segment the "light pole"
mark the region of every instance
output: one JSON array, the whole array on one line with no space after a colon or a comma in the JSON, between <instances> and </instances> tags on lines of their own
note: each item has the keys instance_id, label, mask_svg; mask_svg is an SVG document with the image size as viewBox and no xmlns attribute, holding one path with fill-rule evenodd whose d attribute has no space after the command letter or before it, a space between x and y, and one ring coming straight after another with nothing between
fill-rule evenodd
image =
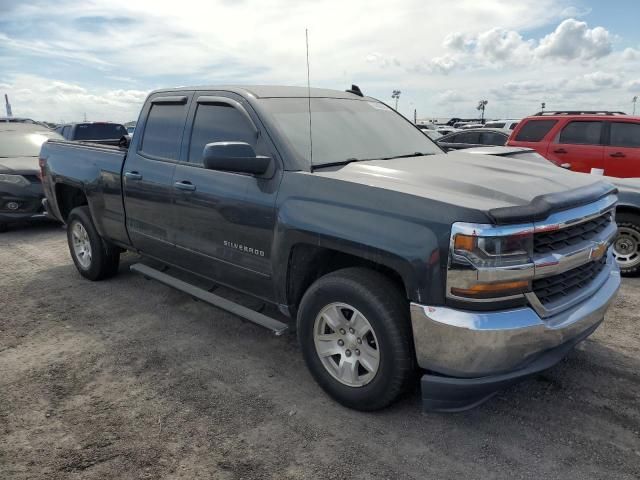
<instances>
[{"instance_id":1,"label":"light pole","mask_svg":"<svg viewBox=\"0 0 640 480\"><path fill-rule=\"evenodd\" d=\"M398 102L401 92L400 90L393 90L391 98L394 99L395 99L395 108L397 111L398 106Z\"/></svg>"},{"instance_id":2,"label":"light pole","mask_svg":"<svg viewBox=\"0 0 640 480\"><path fill-rule=\"evenodd\" d=\"M484 124L484 117L486 105L488 104L488 101L486 100L480 100L477 107L477 110L481 111L481 123Z\"/></svg>"},{"instance_id":3,"label":"light pole","mask_svg":"<svg viewBox=\"0 0 640 480\"><path fill-rule=\"evenodd\" d=\"M541 102L541 113L544 113L545 107L546 109L546 104L545 102Z\"/></svg>"},{"instance_id":4,"label":"light pole","mask_svg":"<svg viewBox=\"0 0 640 480\"><path fill-rule=\"evenodd\" d=\"M636 104L638 99L638 96L634 96L632 100L633 108L633 113L631 114L635 115L636 108Z\"/></svg>"}]
</instances>

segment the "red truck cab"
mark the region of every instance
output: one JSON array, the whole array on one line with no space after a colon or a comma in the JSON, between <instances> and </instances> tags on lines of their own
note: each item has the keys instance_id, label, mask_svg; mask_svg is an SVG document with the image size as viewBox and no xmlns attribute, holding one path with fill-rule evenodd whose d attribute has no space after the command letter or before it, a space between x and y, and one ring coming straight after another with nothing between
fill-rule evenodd
<instances>
[{"instance_id":1,"label":"red truck cab","mask_svg":"<svg viewBox=\"0 0 640 480\"><path fill-rule=\"evenodd\" d=\"M603 170L604 175L623 178L640 177L640 117L629 116L621 112L573 111L541 112L521 121L510 136L507 145L533 148L540 154L554 163L577 172L591 173L593 169Z\"/></svg>"}]
</instances>

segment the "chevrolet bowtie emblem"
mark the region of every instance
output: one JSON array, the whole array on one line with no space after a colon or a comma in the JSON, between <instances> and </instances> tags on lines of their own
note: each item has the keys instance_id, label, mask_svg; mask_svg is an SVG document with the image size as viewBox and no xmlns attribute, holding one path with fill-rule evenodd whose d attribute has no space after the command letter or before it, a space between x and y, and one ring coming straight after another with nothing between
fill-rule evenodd
<instances>
[{"instance_id":1,"label":"chevrolet bowtie emblem","mask_svg":"<svg viewBox=\"0 0 640 480\"><path fill-rule=\"evenodd\" d=\"M590 255L590 259L593 260L598 260L603 257L603 256L606 252L608 247L607 243L603 242L596 245L592 248Z\"/></svg>"}]
</instances>

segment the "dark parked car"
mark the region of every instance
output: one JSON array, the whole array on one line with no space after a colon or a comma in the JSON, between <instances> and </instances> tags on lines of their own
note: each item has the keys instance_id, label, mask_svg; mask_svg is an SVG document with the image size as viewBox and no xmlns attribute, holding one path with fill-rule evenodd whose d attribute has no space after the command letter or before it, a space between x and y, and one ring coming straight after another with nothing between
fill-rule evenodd
<instances>
[{"instance_id":1,"label":"dark parked car","mask_svg":"<svg viewBox=\"0 0 640 480\"><path fill-rule=\"evenodd\" d=\"M500 146L505 145L510 135L511 131L507 129L495 129L482 127L464 130L448 134L436 140L439 146L446 151L465 149L474 147L490 145L491 146Z\"/></svg>"},{"instance_id":2,"label":"dark parked car","mask_svg":"<svg viewBox=\"0 0 640 480\"><path fill-rule=\"evenodd\" d=\"M65 139L75 141L85 141L104 144L117 145L124 136L128 135L128 131L123 125L109 122L85 122L81 123L74 123L56 126L55 131L63 136Z\"/></svg>"},{"instance_id":3,"label":"dark parked car","mask_svg":"<svg viewBox=\"0 0 640 480\"><path fill-rule=\"evenodd\" d=\"M640 275L640 179L623 179L612 177L602 177L607 181L617 187L619 200L616 210L616 221L618 225L617 235L613 243L613 254L619 264L622 274L628 276L635 276ZM525 160L546 164L553 163L547 160L533 149L524 147L479 147L466 150L467 153L499 156L512 159Z\"/></svg>"},{"instance_id":4,"label":"dark parked car","mask_svg":"<svg viewBox=\"0 0 640 480\"><path fill-rule=\"evenodd\" d=\"M42 143L49 139L63 138L54 132L36 123L24 122L0 122L0 231L6 230L10 224L20 223L45 217L42 201L44 195L39 175L38 157Z\"/></svg>"},{"instance_id":5,"label":"dark parked car","mask_svg":"<svg viewBox=\"0 0 640 480\"><path fill-rule=\"evenodd\" d=\"M498 169L485 167L486 159L460 152L448 156L402 115L353 87L349 92L277 86L222 86L158 90L147 98L128 149L66 141L48 141L41 150L43 183L51 211L66 224L71 258L82 276L95 281L117 274L121 251L131 250L165 264L162 270L142 262L130 268L282 334L289 326L296 330L305 362L318 384L343 405L363 410L383 409L412 385L415 368L422 368L422 397L425 408L450 411L470 408L494 395L498 389L554 365L598 327L619 286L620 274L609 247L617 229L612 215L617 199L614 187L593 176L578 176L549 165L543 168L518 161ZM202 277L261 299L262 311L251 310L202 287ZM187 273L198 275L199 282L183 280ZM569 249L563 241L568 235L573 240ZM450 168L455 154L458 166Z\"/></svg>"}]
</instances>

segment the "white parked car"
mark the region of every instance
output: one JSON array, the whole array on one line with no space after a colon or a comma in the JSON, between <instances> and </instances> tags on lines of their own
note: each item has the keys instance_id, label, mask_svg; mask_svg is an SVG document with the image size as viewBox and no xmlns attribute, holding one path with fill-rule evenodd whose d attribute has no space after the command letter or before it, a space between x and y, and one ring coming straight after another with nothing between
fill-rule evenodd
<instances>
[{"instance_id":1,"label":"white parked car","mask_svg":"<svg viewBox=\"0 0 640 480\"><path fill-rule=\"evenodd\" d=\"M520 119L503 119L499 120L495 120L489 121L485 123L484 127L491 128L496 128L513 130L519 123Z\"/></svg>"}]
</instances>

